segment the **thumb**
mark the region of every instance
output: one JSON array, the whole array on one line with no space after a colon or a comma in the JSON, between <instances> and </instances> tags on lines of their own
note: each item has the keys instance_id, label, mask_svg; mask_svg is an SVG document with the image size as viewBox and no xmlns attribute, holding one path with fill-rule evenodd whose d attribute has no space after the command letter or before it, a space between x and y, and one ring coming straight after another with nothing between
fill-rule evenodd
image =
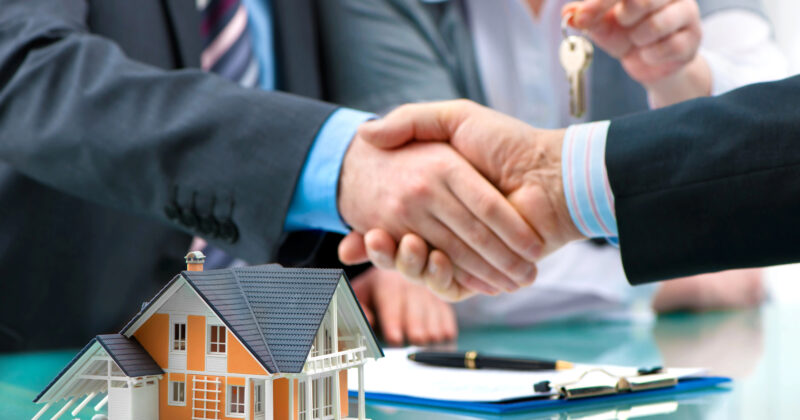
<instances>
[{"instance_id":1,"label":"thumb","mask_svg":"<svg viewBox=\"0 0 800 420\"><path fill-rule=\"evenodd\" d=\"M361 125L358 130L359 136L376 147L389 149L401 146L413 140L424 141L449 141L459 126L478 105L466 100L448 101L404 105L397 108L381 119L368 121Z\"/></svg>"},{"instance_id":2,"label":"thumb","mask_svg":"<svg viewBox=\"0 0 800 420\"><path fill-rule=\"evenodd\" d=\"M368 261L368 257L366 249L363 235L357 232L351 232L342 239L338 247L338 253L340 261L344 264L348 265L352 265L364 263Z\"/></svg>"}]
</instances>

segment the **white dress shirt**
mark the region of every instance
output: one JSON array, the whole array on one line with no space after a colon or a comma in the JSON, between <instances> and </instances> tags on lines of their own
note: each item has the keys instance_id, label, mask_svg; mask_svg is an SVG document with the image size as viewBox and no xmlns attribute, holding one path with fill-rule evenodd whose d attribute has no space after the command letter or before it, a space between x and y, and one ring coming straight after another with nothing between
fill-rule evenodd
<instances>
[{"instance_id":1,"label":"white dress shirt","mask_svg":"<svg viewBox=\"0 0 800 420\"><path fill-rule=\"evenodd\" d=\"M489 106L541 128L560 128L585 121L569 115L568 84L557 57L561 39L561 8L569 0L545 0L539 17L535 19L523 0L465 0L483 86ZM628 319L651 319L650 302L657 285L631 287L625 277L618 250L610 246L600 247L587 242L570 244L539 263L539 276L534 286L515 293L492 297L477 297L455 305L461 324L499 324L522 325L553 319L570 317ZM772 38L769 24L760 15L745 10L731 9L712 14L702 21L703 37L699 53L706 59L712 74L712 95L718 95L745 84L782 78L788 75L787 61ZM587 71L586 94L591 94L591 82Z\"/></svg>"}]
</instances>

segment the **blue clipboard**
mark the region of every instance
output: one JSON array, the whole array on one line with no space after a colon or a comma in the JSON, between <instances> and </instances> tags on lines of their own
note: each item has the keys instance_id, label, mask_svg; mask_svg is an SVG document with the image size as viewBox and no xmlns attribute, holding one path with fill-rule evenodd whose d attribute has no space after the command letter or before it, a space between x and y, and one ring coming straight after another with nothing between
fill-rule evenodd
<instances>
[{"instance_id":1,"label":"blue clipboard","mask_svg":"<svg viewBox=\"0 0 800 420\"><path fill-rule=\"evenodd\" d=\"M499 402L471 402L430 399L394 394L369 392L365 392L365 397L369 402L386 403L393 405L411 405L442 410L457 410L491 414L508 414L529 411L570 409L598 405L648 399L656 399L689 392L695 392L703 390L725 390L719 386L732 382L730 378L724 377L708 376L710 377L697 377L683 378L673 387L579 399L554 399L543 396ZM357 397L357 391L350 390L347 394L351 397Z\"/></svg>"}]
</instances>

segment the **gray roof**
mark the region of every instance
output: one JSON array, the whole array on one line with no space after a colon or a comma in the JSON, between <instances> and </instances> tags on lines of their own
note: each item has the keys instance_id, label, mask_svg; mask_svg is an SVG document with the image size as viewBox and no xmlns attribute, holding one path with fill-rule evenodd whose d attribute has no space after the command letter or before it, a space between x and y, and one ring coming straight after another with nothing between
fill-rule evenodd
<instances>
[{"instance_id":1,"label":"gray roof","mask_svg":"<svg viewBox=\"0 0 800 420\"><path fill-rule=\"evenodd\" d=\"M153 375L162 375L164 372L138 342L134 337L128 338L120 334L109 334L105 335L99 335L89 341L84 347L50 382L37 396L34 400L35 403L88 351L95 343L99 343L105 350L112 359L128 377L135 377Z\"/></svg>"},{"instance_id":2,"label":"gray roof","mask_svg":"<svg viewBox=\"0 0 800 420\"><path fill-rule=\"evenodd\" d=\"M233 268L200 272L187 270L181 274L192 285L211 308L270 373L297 373L301 372L314 339L340 279L345 273L340 269L285 268L276 264Z\"/></svg>"},{"instance_id":3,"label":"gray roof","mask_svg":"<svg viewBox=\"0 0 800 420\"><path fill-rule=\"evenodd\" d=\"M144 348L140 344L134 337L128 338L120 334L108 334L104 335L99 335L95 338L102 346L127 377L136 377L152 375L160 375L164 373L163 371Z\"/></svg>"}]
</instances>

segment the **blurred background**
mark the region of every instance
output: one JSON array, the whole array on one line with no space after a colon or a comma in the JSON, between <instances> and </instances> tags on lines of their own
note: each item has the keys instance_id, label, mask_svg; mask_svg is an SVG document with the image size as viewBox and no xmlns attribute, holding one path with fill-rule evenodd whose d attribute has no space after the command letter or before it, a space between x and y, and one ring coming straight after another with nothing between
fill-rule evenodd
<instances>
[{"instance_id":1,"label":"blurred background","mask_svg":"<svg viewBox=\"0 0 800 420\"><path fill-rule=\"evenodd\" d=\"M775 25L777 41L789 57L791 65L791 70L796 73L800 73L800 1L794 0L763 0L767 8L771 18Z\"/></svg>"},{"instance_id":2,"label":"blurred background","mask_svg":"<svg viewBox=\"0 0 800 420\"><path fill-rule=\"evenodd\" d=\"M790 68L793 73L800 73L800 0L764 0L765 5L775 26L775 35L779 44L790 59ZM800 264L772 268L767 271L767 276L770 293L772 299L784 302L788 301L795 302L800 302Z\"/></svg>"}]
</instances>

